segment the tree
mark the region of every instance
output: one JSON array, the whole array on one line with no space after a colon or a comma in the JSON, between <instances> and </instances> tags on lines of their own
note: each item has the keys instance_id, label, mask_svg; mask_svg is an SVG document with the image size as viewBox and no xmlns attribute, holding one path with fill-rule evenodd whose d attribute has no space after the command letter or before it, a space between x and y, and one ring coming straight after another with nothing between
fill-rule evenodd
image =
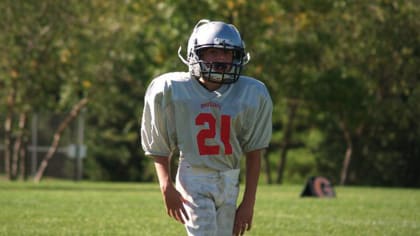
<instances>
[{"instance_id":1,"label":"tree","mask_svg":"<svg viewBox=\"0 0 420 236\"><path fill-rule=\"evenodd\" d=\"M3 1L0 6L3 12L1 22L5 33L0 38L2 48L1 75L6 92L0 94L3 97L7 97L7 113L5 123L5 169L10 178L14 178L10 173L10 167L13 162L13 171L17 171L16 164L18 160L22 130L26 129L24 123L26 114L48 110L59 111L65 111L75 105L79 100L86 101L84 97L92 96L96 93L91 85L94 78L100 78L95 83L109 80L110 76L101 74L101 70L106 65L108 55L109 51L103 52L97 49L110 48L114 42L108 40L113 38L119 28L104 21L104 12L111 12L114 6L100 1L91 1L86 3L49 1L35 2L27 2ZM21 121L17 131L13 129L14 117L16 113L20 114ZM10 159L10 153L13 135L15 138L15 145L12 163ZM63 121L74 119L73 112ZM59 134L63 130L57 130ZM53 145L57 145L55 140Z\"/></svg>"},{"instance_id":2,"label":"tree","mask_svg":"<svg viewBox=\"0 0 420 236\"><path fill-rule=\"evenodd\" d=\"M16 177L16 170L23 169L18 153L24 153L27 133L27 118L30 114L50 111L68 114L77 103L85 98L89 99L86 111L88 156L85 160L84 177L97 180L148 181L154 177L151 164L142 154L138 137L144 92L147 84L153 77L168 71L186 71L187 67L176 58L179 46L185 51L192 26L201 18L226 21L235 24L242 33L252 59L243 72L262 81L268 86L274 103L272 144L264 158L267 179L272 181L271 174L276 173L278 182L290 181L295 173L303 180L309 175L325 175L340 184L362 184L419 186L420 182L415 167L419 165L419 106L420 92L418 75L419 53L419 8L414 0L376 1L282 1L270 0L254 2L240 0L224 1L220 0L194 2L183 0L159 1L155 0L111 1L92 0L87 2L73 1L58 2L53 0L21 2L7 0L0 3L0 24L4 33L0 35L0 108L5 150L6 174ZM302 159L309 160L301 165Z\"/></svg>"},{"instance_id":3,"label":"tree","mask_svg":"<svg viewBox=\"0 0 420 236\"><path fill-rule=\"evenodd\" d=\"M408 162L415 163L412 157L418 155L418 149L414 148L413 139L409 140L405 139L406 135L414 137L419 132L417 123L412 118L416 110L408 107L413 105L410 101L416 97L416 73L412 63L418 62L418 55L414 52L418 46L417 38L419 21L412 17L420 10L415 7L411 1L396 1L391 3L386 1L376 1L368 3L349 3L345 5L337 5L339 11L335 11L329 20L336 31L336 45L330 49L336 51L330 59L337 68L332 75L336 79L331 79L328 84L342 77L346 90L339 90L342 98L323 103L332 109L332 102L337 100L344 109L334 109L330 115L337 121L335 126L328 125L326 144L321 148L325 151L319 159L321 168L332 171L334 160L342 146L334 143L337 138L336 132L341 129L347 143L347 153L351 152L354 160L349 164L349 159L343 162L349 166L343 166L340 183L363 183L392 185L396 182L418 184L418 178L415 178ZM406 177L398 177L398 172L411 176L411 181ZM327 78L330 72L326 71L322 78ZM409 131L405 129L409 126L413 128ZM340 24L333 23L337 18Z\"/></svg>"}]
</instances>

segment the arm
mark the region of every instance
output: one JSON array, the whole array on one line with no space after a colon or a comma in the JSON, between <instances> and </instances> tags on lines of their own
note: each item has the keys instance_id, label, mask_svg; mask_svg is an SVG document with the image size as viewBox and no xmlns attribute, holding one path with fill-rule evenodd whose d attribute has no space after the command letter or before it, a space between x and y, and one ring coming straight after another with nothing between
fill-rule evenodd
<instances>
[{"instance_id":1,"label":"arm","mask_svg":"<svg viewBox=\"0 0 420 236\"><path fill-rule=\"evenodd\" d=\"M185 209L183 205L184 199L181 195L175 188L172 181L170 173L170 165L168 157L159 157L154 157L154 162L157 175L160 187L163 197L168 215L183 224L185 223L184 219L188 220L189 219Z\"/></svg>"},{"instance_id":2,"label":"arm","mask_svg":"<svg viewBox=\"0 0 420 236\"><path fill-rule=\"evenodd\" d=\"M250 230L252 225L254 206L255 205L257 186L259 177L261 161L261 150L257 150L246 153L246 178L245 189L242 201L239 206L236 212L233 235L242 235L246 230Z\"/></svg>"}]
</instances>

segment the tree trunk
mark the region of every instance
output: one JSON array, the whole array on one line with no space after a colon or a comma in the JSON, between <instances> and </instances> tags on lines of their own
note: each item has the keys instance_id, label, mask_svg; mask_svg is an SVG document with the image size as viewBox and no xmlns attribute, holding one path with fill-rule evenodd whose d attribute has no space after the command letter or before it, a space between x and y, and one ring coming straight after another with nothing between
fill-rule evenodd
<instances>
[{"instance_id":1,"label":"tree trunk","mask_svg":"<svg viewBox=\"0 0 420 236\"><path fill-rule=\"evenodd\" d=\"M11 154L10 150L11 140L11 129L12 117L8 114L5 121L5 131L4 150L4 165L6 178L10 180L10 158Z\"/></svg>"},{"instance_id":2,"label":"tree trunk","mask_svg":"<svg viewBox=\"0 0 420 236\"><path fill-rule=\"evenodd\" d=\"M10 164L11 158L11 142L12 144L11 138L12 130L13 110L15 103L16 91L13 87L12 90L8 96L7 99L7 113L5 121L5 129L4 150L4 156L5 160L4 165L6 178L10 180L11 178Z\"/></svg>"},{"instance_id":3,"label":"tree trunk","mask_svg":"<svg viewBox=\"0 0 420 236\"><path fill-rule=\"evenodd\" d=\"M20 148L20 179L25 181L27 180L26 165L26 161L27 139L24 137L22 144Z\"/></svg>"},{"instance_id":4,"label":"tree trunk","mask_svg":"<svg viewBox=\"0 0 420 236\"><path fill-rule=\"evenodd\" d=\"M19 130L18 130L13 149L12 163L11 170L11 179L17 179L18 175L19 158L21 149L24 130L26 122L26 114L27 113L23 112L19 114L19 122L18 126Z\"/></svg>"},{"instance_id":5,"label":"tree trunk","mask_svg":"<svg viewBox=\"0 0 420 236\"><path fill-rule=\"evenodd\" d=\"M88 100L89 99L85 98L81 100L75 105L74 106L71 111L68 115L60 124L53 137L53 141L48 151L44 157L36 174L34 178L34 182L38 183L41 179L44 173L44 172L48 165L48 162L53 156L57 150L62 134L64 131L69 125L78 115L83 107L87 104Z\"/></svg>"},{"instance_id":6,"label":"tree trunk","mask_svg":"<svg viewBox=\"0 0 420 236\"><path fill-rule=\"evenodd\" d=\"M265 151L263 155L264 165L264 167L266 175L267 182L268 184L272 184L273 182L271 175L271 170L269 160L269 158L266 151Z\"/></svg>"},{"instance_id":7,"label":"tree trunk","mask_svg":"<svg viewBox=\"0 0 420 236\"><path fill-rule=\"evenodd\" d=\"M277 173L278 173L276 183L280 185L283 181L283 177L284 171L286 164L287 158L287 154L291 141L293 129L293 124L295 117L298 105L298 102L294 100L290 100L288 104L288 108L289 108L287 124L284 131L284 140L282 145L282 149L280 162Z\"/></svg>"},{"instance_id":8,"label":"tree trunk","mask_svg":"<svg viewBox=\"0 0 420 236\"><path fill-rule=\"evenodd\" d=\"M349 167L351 159L353 146L350 133L346 125L345 121L341 121L343 122L340 122L340 126L343 132L343 134L346 144L346 149L345 156L343 162L340 178L340 185L345 185L347 180L348 172Z\"/></svg>"}]
</instances>

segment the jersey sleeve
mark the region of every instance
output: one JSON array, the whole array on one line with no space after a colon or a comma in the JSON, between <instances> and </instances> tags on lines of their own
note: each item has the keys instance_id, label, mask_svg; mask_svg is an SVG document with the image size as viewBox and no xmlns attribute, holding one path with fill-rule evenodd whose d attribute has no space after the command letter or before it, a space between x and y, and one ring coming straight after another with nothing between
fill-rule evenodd
<instances>
[{"instance_id":1,"label":"jersey sleeve","mask_svg":"<svg viewBox=\"0 0 420 236\"><path fill-rule=\"evenodd\" d=\"M271 98L265 86L262 86L260 89L261 93L257 93L256 102L257 100L257 105L254 109L250 109L247 113L247 117L244 134L244 138L242 144L242 148L244 152L248 152L253 151L259 149L267 148L270 142L272 134L272 114L273 106Z\"/></svg>"},{"instance_id":2,"label":"jersey sleeve","mask_svg":"<svg viewBox=\"0 0 420 236\"><path fill-rule=\"evenodd\" d=\"M146 155L151 156L161 156L168 157L170 156L174 141L171 138L170 132L168 129L168 125L170 118L170 102L168 101L167 84L164 80L157 78L152 81L148 87L145 95L141 126L141 141L142 147Z\"/></svg>"}]
</instances>

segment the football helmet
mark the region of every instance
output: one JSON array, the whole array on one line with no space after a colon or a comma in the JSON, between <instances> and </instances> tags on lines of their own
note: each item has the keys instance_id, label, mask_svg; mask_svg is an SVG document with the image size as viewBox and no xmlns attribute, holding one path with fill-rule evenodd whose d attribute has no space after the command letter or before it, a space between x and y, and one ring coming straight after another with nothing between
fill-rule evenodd
<instances>
[{"instance_id":1,"label":"football helmet","mask_svg":"<svg viewBox=\"0 0 420 236\"><path fill-rule=\"evenodd\" d=\"M196 24L190 37L188 42L187 55L187 59L183 58L181 54L182 47L179 46L178 55L182 62L189 67L189 72L196 78L202 77L206 80L217 83L226 84L234 83L239 79L243 66L249 62L250 58L250 54L245 52L245 45L238 30L233 25L218 21L210 21L206 19L202 19ZM217 62L213 62L211 63L203 61L200 57L200 51L207 48L218 48L232 51L233 58L231 63Z\"/></svg>"}]
</instances>

